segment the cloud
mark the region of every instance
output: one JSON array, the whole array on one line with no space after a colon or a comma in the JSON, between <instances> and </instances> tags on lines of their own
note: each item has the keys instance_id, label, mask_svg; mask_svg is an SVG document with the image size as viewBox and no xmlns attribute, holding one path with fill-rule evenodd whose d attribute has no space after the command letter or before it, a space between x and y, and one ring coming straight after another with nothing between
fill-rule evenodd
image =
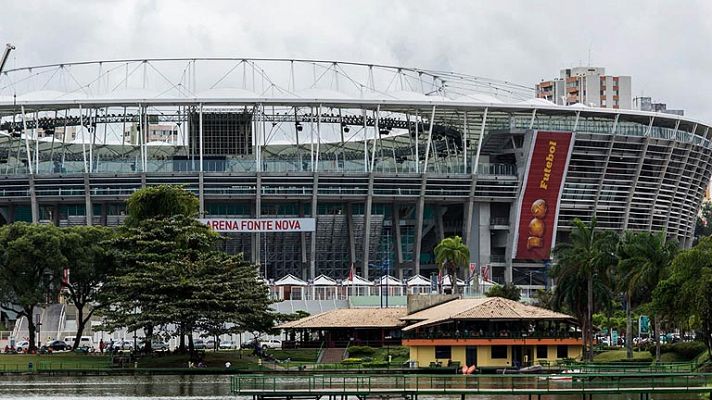
<instances>
[{"instance_id":1,"label":"cloud","mask_svg":"<svg viewBox=\"0 0 712 400\"><path fill-rule=\"evenodd\" d=\"M665 1L489 1L383 1L367 0L315 1L281 1L73 0L4 1L0 38L18 46L8 67L83 60L154 57L197 56L306 57L392 64L450 70L530 85L557 76L560 68L589 63L606 67L608 73L633 76L633 95L649 95L673 108L684 108L690 116L712 121L712 113L707 106L707 94L712 92L712 82L706 72L712 56L706 49L712 33L712 3L699 0L680 3Z\"/></svg>"}]
</instances>

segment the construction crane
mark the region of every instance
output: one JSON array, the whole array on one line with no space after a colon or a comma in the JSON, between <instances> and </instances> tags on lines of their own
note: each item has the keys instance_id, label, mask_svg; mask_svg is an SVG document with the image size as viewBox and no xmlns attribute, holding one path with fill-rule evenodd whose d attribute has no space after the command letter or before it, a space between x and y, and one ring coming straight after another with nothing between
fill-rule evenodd
<instances>
[{"instance_id":1,"label":"construction crane","mask_svg":"<svg viewBox=\"0 0 712 400\"><path fill-rule=\"evenodd\" d=\"M6 47L6 48L2 57L2 59L0 59L0 73L2 73L3 69L11 51L15 49L15 46L7 42Z\"/></svg>"}]
</instances>

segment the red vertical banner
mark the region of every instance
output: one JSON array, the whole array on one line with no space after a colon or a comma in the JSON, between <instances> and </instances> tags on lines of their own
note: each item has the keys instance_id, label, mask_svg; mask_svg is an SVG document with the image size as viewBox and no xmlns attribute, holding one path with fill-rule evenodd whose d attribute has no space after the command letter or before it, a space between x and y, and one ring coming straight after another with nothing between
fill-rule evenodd
<instances>
[{"instance_id":1,"label":"red vertical banner","mask_svg":"<svg viewBox=\"0 0 712 400\"><path fill-rule=\"evenodd\" d=\"M515 240L514 258L520 259L541 260L550 258L550 253L554 243L557 225L559 202L573 143L573 132L564 132L535 131L533 135L533 139L524 181L523 192L520 201L518 220L516 225L517 233Z\"/></svg>"}]
</instances>

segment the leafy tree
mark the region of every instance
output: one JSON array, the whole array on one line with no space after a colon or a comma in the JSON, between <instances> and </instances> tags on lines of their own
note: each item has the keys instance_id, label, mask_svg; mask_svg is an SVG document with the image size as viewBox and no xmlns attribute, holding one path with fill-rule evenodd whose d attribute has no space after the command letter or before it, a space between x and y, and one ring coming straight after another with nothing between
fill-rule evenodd
<instances>
[{"instance_id":1,"label":"leafy tree","mask_svg":"<svg viewBox=\"0 0 712 400\"><path fill-rule=\"evenodd\" d=\"M506 298L511 300L518 301L521 299L521 291L519 287L512 283L507 283L504 285L494 285L484 294L488 297L497 297Z\"/></svg>"},{"instance_id":2,"label":"leafy tree","mask_svg":"<svg viewBox=\"0 0 712 400\"><path fill-rule=\"evenodd\" d=\"M537 289L533 296L533 301L534 299L533 305L542 308L553 310L554 308L554 293L552 289Z\"/></svg>"},{"instance_id":3,"label":"leafy tree","mask_svg":"<svg viewBox=\"0 0 712 400\"><path fill-rule=\"evenodd\" d=\"M180 186L172 185L160 185L158 186L146 187L132 194L127 201L127 210L128 216L125 223L130 226L137 225L142 221L148 219L160 219L169 218L178 215L182 215L188 217L193 217L197 216L199 208L199 202L197 197Z\"/></svg>"},{"instance_id":4,"label":"leafy tree","mask_svg":"<svg viewBox=\"0 0 712 400\"><path fill-rule=\"evenodd\" d=\"M63 229L63 234L61 240L61 251L67 261L66 265L70 272L69 280L63 283L68 295L68 299L74 304L77 310L77 332L73 346L75 348L79 347L82 334L87 324L97 309L103 307L107 304L100 301L100 293L107 278L113 271L114 264L110 257L106 242L113 236L113 230L103 227L78 226Z\"/></svg>"},{"instance_id":5,"label":"leafy tree","mask_svg":"<svg viewBox=\"0 0 712 400\"><path fill-rule=\"evenodd\" d=\"M129 220L111 243L118 266L116 273L107 280L105 297L113 306L101 311L109 328L125 326L132 330L143 328L147 337L152 336L154 326L176 324L179 328L180 348L185 349L184 337L188 334L188 348L192 353L194 349L192 333L196 328L213 335L240 330L269 329L273 327L274 315L268 310L269 300L267 288L259 281L256 268L243 260L241 256L231 256L216 250L219 236L197 220L197 201L194 196L180 187L163 186L139 190L128 201ZM146 341L146 351L150 351L150 341Z\"/></svg>"},{"instance_id":6,"label":"leafy tree","mask_svg":"<svg viewBox=\"0 0 712 400\"><path fill-rule=\"evenodd\" d=\"M712 201L704 201L701 205L696 221L694 236L697 241L703 237L706 237L712 235Z\"/></svg>"},{"instance_id":7,"label":"leafy tree","mask_svg":"<svg viewBox=\"0 0 712 400\"><path fill-rule=\"evenodd\" d=\"M660 314L675 321L697 319L697 323L708 350L708 354L712 355L712 237L704 237L692 248L679 252L673 260L669 276L660 282L653 292L653 309Z\"/></svg>"},{"instance_id":8,"label":"leafy tree","mask_svg":"<svg viewBox=\"0 0 712 400\"><path fill-rule=\"evenodd\" d=\"M113 256L117 263L116 271L108 278L103 291L102 302L111 303L111 307L101 311L107 330L125 326L130 330L144 329L147 337L152 336L153 328L158 325L183 322L175 317L195 319L198 311L191 308L181 309L180 299L189 299L196 289L197 282L191 279L195 263L206 253L212 252L217 236L203 224L192 218L179 215L170 218L141 220L136 226L125 226L120 229L118 236L111 241ZM146 341L147 351L150 350L150 341ZM180 280L181 285L175 286L175 279ZM193 317L188 318L187 313L192 313Z\"/></svg>"},{"instance_id":9,"label":"leafy tree","mask_svg":"<svg viewBox=\"0 0 712 400\"><path fill-rule=\"evenodd\" d=\"M453 293L458 293L459 289L457 282L457 275L459 268L466 266L469 260L470 253L466 244L462 242L461 236L453 236L444 239L436 246L434 250L436 258L436 263L442 271L444 268L450 276L452 289Z\"/></svg>"},{"instance_id":10,"label":"leafy tree","mask_svg":"<svg viewBox=\"0 0 712 400\"><path fill-rule=\"evenodd\" d=\"M669 268L678 250L678 245L677 241L667 239L663 232L654 233L648 232L625 233L619 247L619 261L618 266L620 278L619 288L626 294L627 321L626 338L632 338L632 325L631 310L633 304L640 304L652 302L653 292L659 282L665 278ZM653 318L654 334L656 346L656 360L660 361L660 317L654 314ZM632 340L627 340L626 345L629 359L632 359Z\"/></svg>"},{"instance_id":11,"label":"leafy tree","mask_svg":"<svg viewBox=\"0 0 712 400\"><path fill-rule=\"evenodd\" d=\"M612 294L609 285L610 272L617 261L615 253L618 241L617 235L609 231L600 231L596 225L595 217L589 225L578 219L573 220L573 229L568 242L558 245L554 250L555 263L552 269L552 275L557 281L555 292L555 303L559 306L566 305L580 322L584 333L584 344L587 348L586 357L589 361L593 359L593 336L592 317L595 307L610 300ZM580 294L586 293L585 299Z\"/></svg>"},{"instance_id":12,"label":"leafy tree","mask_svg":"<svg viewBox=\"0 0 712 400\"><path fill-rule=\"evenodd\" d=\"M53 225L41 225L18 222L0 227L0 303L6 303L10 305L5 307L17 313L19 317L25 316L28 322L29 344L29 352L36 351L36 324L33 318L34 311L38 306L54 301L61 279L63 267L66 261L61 251L61 230Z\"/></svg>"}]
</instances>

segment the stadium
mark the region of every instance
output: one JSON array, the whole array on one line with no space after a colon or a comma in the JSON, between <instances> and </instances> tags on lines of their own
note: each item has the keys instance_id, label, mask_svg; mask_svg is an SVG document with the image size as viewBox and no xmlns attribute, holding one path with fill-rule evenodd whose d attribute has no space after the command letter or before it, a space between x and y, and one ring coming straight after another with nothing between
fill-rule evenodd
<instances>
[{"instance_id":1,"label":"stadium","mask_svg":"<svg viewBox=\"0 0 712 400\"><path fill-rule=\"evenodd\" d=\"M588 222L595 216L602 229L664 231L687 247L692 244L696 214L711 174L709 125L691 118L642 111L597 108L579 104L560 106L535 97L532 87L452 72L372 64L315 60L227 58L186 58L89 61L7 69L0 76L0 223L27 221L65 226L80 224L119 225L124 218L126 197L141 187L162 184L181 184L199 197L201 217L225 234L225 251L242 252L271 280L291 275L309 283L322 275L341 280L352 272L364 278L429 276L437 270L432 249L444 236L461 235L472 252L468 277L478 274L496 282L511 282L530 289L547 286L551 247L566 239L576 217Z\"/></svg>"}]
</instances>

